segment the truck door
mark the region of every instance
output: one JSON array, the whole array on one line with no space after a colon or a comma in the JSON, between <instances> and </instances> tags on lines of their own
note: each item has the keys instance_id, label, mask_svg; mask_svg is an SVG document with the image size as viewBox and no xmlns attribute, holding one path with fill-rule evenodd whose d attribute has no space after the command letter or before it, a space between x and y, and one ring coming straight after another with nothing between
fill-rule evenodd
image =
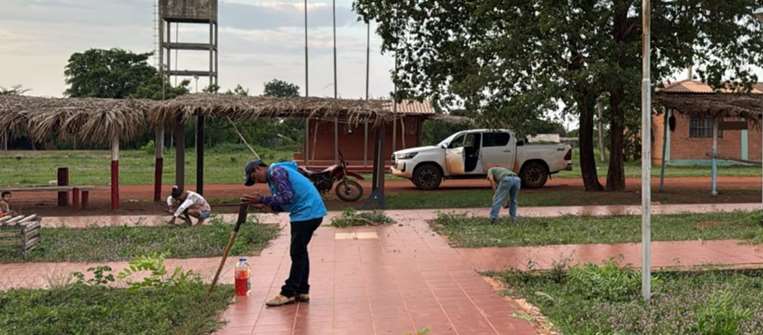
<instances>
[{"instance_id":1,"label":"truck door","mask_svg":"<svg viewBox=\"0 0 763 335\"><path fill-rule=\"evenodd\" d=\"M464 141L467 134L462 134L455 137L448 145L445 151L445 158L447 171L449 175L461 175L465 174L465 160Z\"/></svg>"},{"instance_id":2,"label":"truck door","mask_svg":"<svg viewBox=\"0 0 763 335\"><path fill-rule=\"evenodd\" d=\"M515 141L512 141L511 134L507 132L494 131L496 132L487 132L483 134L483 145L481 151L481 155L484 169L483 173L492 167L502 167L512 169L514 166L516 155Z\"/></svg>"}]
</instances>

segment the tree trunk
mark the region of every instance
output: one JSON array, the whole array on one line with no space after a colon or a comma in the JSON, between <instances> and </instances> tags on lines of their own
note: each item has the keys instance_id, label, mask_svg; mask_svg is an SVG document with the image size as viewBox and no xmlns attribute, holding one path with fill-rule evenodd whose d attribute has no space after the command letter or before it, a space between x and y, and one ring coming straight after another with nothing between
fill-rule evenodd
<instances>
[{"instance_id":1,"label":"tree trunk","mask_svg":"<svg viewBox=\"0 0 763 335\"><path fill-rule=\"evenodd\" d=\"M624 130L625 116L621 105L623 97L624 91L622 87L618 87L610 91L610 109L611 113L610 122L610 155L606 187L607 191L621 191L625 190L624 151Z\"/></svg>"},{"instance_id":2,"label":"tree trunk","mask_svg":"<svg viewBox=\"0 0 763 335\"><path fill-rule=\"evenodd\" d=\"M594 125L595 103L596 98L590 94L586 93L578 99L577 103L580 113L579 143L580 149L580 165L584 186L586 191L602 191L603 188L599 181L596 166L596 162L594 148Z\"/></svg>"}]
</instances>

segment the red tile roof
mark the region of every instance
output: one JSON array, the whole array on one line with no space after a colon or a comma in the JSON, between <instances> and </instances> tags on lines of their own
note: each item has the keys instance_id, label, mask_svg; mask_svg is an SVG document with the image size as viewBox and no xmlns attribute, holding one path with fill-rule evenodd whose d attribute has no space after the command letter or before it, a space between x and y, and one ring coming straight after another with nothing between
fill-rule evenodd
<instances>
[{"instance_id":1,"label":"red tile roof","mask_svg":"<svg viewBox=\"0 0 763 335\"><path fill-rule=\"evenodd\" d=\"M711 86L705 83L699 81L691 80L681 80L683 81L674 82L667 85L666 87L658 89L659 92L674 93L716 93ZM758 94L763 94L763 83L753 84L753 90L749 93ZM730 93L731 91L727 89L722 89L721 92L724 93Z\"/></svg>"}]
</instances>

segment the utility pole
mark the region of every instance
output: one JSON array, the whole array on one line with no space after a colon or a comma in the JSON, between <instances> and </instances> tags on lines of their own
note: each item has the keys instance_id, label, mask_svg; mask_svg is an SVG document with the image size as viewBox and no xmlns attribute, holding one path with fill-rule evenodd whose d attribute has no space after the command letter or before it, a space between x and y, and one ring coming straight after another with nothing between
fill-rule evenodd
<instances>
[{"instance_id":1,"label":"utility pole","mask_svg":"<svg viewBox=\"0 0 763 335\"><path fill-rule=\"evenodd\" d=\"M651 146L648 144L651 138L651 39L650 35L651 25L651 0L642 0L642 28L643 32L642 41L643 46L642 63L642 127L641 131L642 147L642 168L641 172L642 192L642 295L645 301L649 301L651 297L651 177Z\"/></svg>"}]
</instances>

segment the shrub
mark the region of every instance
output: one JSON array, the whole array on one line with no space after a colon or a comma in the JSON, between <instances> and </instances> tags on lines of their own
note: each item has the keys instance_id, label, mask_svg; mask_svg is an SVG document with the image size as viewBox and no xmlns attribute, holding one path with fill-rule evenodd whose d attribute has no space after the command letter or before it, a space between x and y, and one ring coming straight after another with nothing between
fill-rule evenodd
<instances>
[{"instance_id":1,"label":"shrub","mask_svg":"<svg viewBox=\"0 0 763 335\"><path fill-rule=\"evenodd\" d=\"M740 326L743 321L749 320L752 316L752 311L746 308L734 305L735 298L729 291L721 291L712 295L706 304L700 305L697 311L697 324L694 330L696 333L706 335L734 335L740 333Z\"/></svg>"},{"instance_id":2,"label":"shrub","mask_svg":"<svg viewBox=\"0 0 763 335\"><path fill-rule=\"evenodd\" d=\"M393 223L394 221L382 212L373 211L371 212L360 212L351 208L347 208L340 217L336 217L332 219L331 226L342 228L346 227L372 225L373 226Z\"/></svg>"},{"instance_id":3,"label":"shrub","mask_svg":"<svg viewBox=\"0 0 763 335\"><path fill-rule=\"evenodd\" d=\"M150 140L139 148L139 150L151 155L152 155L155 153L156 147L155 142L152 140Z\"/></svg>"},{"instance_id":4,"label":"shrub","mask_svg":"<svg viewBox=\"0 0 763 335\"><path fill-rule=\"evenodd\" d=\"M639 273L633 270L619 267L614 261L610 261L602 266L591 264L571 268L567 276L570 286L575 292L589 299L599 299L612 302L628 301L637 297L641 286L640 277Z\"/></svg>"}]
</instances>

